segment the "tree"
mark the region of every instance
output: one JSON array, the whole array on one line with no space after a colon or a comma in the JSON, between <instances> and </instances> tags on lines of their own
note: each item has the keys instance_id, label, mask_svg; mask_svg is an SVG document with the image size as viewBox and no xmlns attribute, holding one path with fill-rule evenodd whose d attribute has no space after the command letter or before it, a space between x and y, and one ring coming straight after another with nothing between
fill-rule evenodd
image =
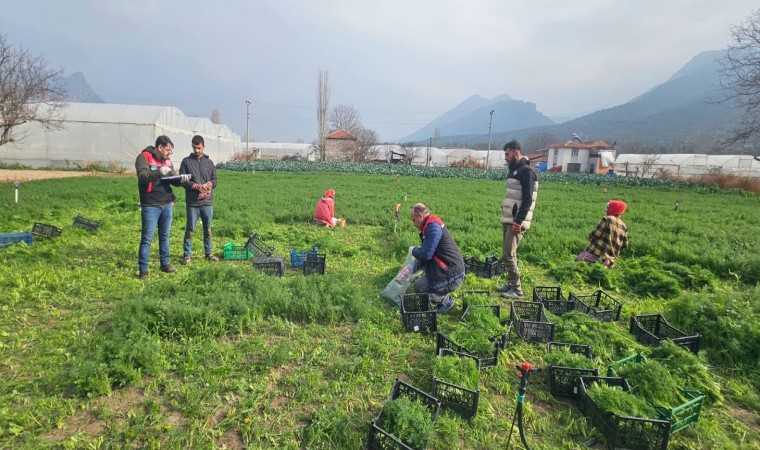
<instances>
[{"instance_id":1,"label":"tree","mask_svg":"<svg viewBox=\"0 0 760 450\"><path fill-rule=\"evenodd\" d=\"M0 35L0 146L23 139L23 137L14 137L14 128L28 122L37 122L47 129L53 130L62 128L60 112L66 106L64 89L59 81L63 71L48 69L46 61L40 56L34 56L25 48L11 46L4 35Z\"/></svg>"},{"instance_id":2,"label":"tree","mask_svg":"<svg viewBox=\"0 0 760 450\"><path fill-rule=\"evenodd\" d=\"M403 144L399 144L400 155L405 163L411 165L414 159L418 157L421 151L421 147L417 147L414 142L408 142Z\"/></svg>"},{"instance_id":3,"label":"tree","mask_svg":"<svg viewBox=\"0 0 760 450\"><path fill-rule=\"evenodd\" d=\"M214 108L211 113L210 118L211 122L215 124L221 124L221 114L219 110L215 108Z\"/></svg>"},{"instance_id":4,"label":"tree","mask_svg":"<svg viewBox=\"0 0 760 450\"><path fill-rule=\"evenodd\" d=\"M531 134L523 143L523 152L528 153L534 153L539 150L546 148L550 145L559 141L554 134L548 131L541 131Z\"/></svg>"},{"instance_id":5,"label":"tree","mask_svg":"<svg viewBox=\"0 0 760 450\"><path fill-rule=\"evenodd\" d=\"M329 75L328 70L320 70L318 75L317 96L317 115L318 135L316 142L312 143L312 147L318 154L321 161L325 161L325 138L328 133L328 116L330 96Z\"/></svg>"},{"instance_id":6,"label":"tree","mask_svg":"<svg viewBox=\"0 0 760 450\"><path fill-rule=\"evenodd\" d=\"M364 127L362 120L358 111L354 106L341 104L334 106L329 115L330 123L330 131L344 130L357 140L357 153L347 159L357 162L364 162L375 158L378 154L377 148L375 147L379 140L379 136L376 131Z\"/></svg>"},{"instance_id":7,"label":"tree","mask_svg":"<svg viewBox=\"0 0 760 450\"><path fill-rule=\"evenodd\" d=\"M739 108L743 110L743 115L740 122L726 141L727 144L750 141L760 139L760 8L749 15L744 22L731 28L731 32L734 42L729 46L725 55L721 60L723 77L721 83L726 90L726 100L733 100Z\"/></svg>"},{"instance_id":8,"label":"tree","mask_svg":"<svg viewBox=\"0 0 760 450\"><path fill-rule=\"evenodd\" d=\"M376 159L379 153L377 145L379 141L379 136L376 131L362 127L357 136L356 136L358 148L358 162L367 162Z\"/></svg>"}]
</instances>

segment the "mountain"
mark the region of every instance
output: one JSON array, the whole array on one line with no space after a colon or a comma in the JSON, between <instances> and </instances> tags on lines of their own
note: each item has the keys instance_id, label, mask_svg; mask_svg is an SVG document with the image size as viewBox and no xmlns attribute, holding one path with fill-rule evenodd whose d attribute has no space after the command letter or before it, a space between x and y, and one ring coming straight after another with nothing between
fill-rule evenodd
<instances>
[{"instance_id":1,"label":"mountain","mask_svg":"<svg viewBox=\"0 0 760 450\"><path fill-rule=\"evenodd\" d=\"M65 100L70 102L91 103L105 103L93 90L81 72L77 72L63 78L59 82L61 87L65 90L66 94Z\"/></svg>"},{"instance_id":2,"label":"mountain","mask_svg":"<svg viewBox=\"0 0 760 450\"><path fill-rule=\"evenodd\" d=\"M552 120L536 110L536 104L513 99L507 95L500 95L490 100L474 94L449 111L440 116L419 130L399 140L399 142L420 141L426 141L435 134L435 129L440 129L441 135L458 135L487 133L491 110L495 110L492 123L492 132L504 131L555 124Z\"/></svg>"},{"instance_id":3,"label":"mountain","mask_svg":"<svg viewBox=\"0 0 760 450\"><path fill-rule=\"evenodd\" d=\"M703 138L712 141L725 137L740 119L741 113L731 101L720 101L723 97L720 84L720 58L725 55L725 51L706 51L697 55L663 83L637 96L624 104L599 111L559 124L493 133L492 142L505 142L513 138L524 139L539 132L550 132L560 140L567 139L574 133L578 133L586 140L602 139L611 142L638 142L656 148L675 148L681 150L692 148L695 142ZM446 136L441 138L442 143L466 143L473 144L487 142L488 134L482 132L477 134Z\"/></svg>"}]
</instances>

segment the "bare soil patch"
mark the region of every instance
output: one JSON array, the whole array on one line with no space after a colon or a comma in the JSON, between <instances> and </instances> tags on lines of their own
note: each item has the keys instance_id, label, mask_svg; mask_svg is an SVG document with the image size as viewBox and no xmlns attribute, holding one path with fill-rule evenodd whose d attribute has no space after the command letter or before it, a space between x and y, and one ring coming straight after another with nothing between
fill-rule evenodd
<instances>
[{"instance_id":1,"label":"bare soil patch","mask_svg":"<svg viewBox=\"0 0 760 450\"><path fill-rule=\"evenodd\" d=\"M96 176L126 176L131 174L125 172L121 173L111 173L80 171L61 171L39 170L24 170L0 169L0 183L19 181L20 182L59 178Z\"/></svg>"}]
</instances>

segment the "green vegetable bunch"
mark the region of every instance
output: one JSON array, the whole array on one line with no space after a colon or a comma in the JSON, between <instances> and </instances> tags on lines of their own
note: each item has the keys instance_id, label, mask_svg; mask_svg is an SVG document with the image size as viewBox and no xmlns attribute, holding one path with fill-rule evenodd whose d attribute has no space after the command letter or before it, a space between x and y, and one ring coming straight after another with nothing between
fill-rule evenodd
<instances>
[{"instance_id":1,"label":"green vegetable bunch","mask_svg":"<svg viewBox=\"0 0 760 450\"><path fill-rule=\"evenodd\" d=\"M473 390L478 388L480 373L474 360L467 357L461 357L450 355L435 358L433 373L435 377L444 381Z\"/></svg>"},{"instance_id":2,"label":"green vegetable bunch","mask_svg":"<svg viewBox=\"0 0 760 450\"><path fill-rule=\"evenodd\" d=\"M413 400L407 397L402 397L388 401L384 406L381 416L381 425L382 429L391 434L406 444L415 449L421 449L425 447L433 432L433 423L429 409L421 402L415 399Z\"/></svg>"},{"instance_id":3,"label":"green vegetable bunch","mask_svg":"<svg viewBox=\"0 0 760 450\"><path fill-rule=\"evenodd\" d=\"M643 400L625 391L621 387L613 386L609 386L603 383L595 383L587 389L588 394L601 409L620 416L624 416L642 418L657 418L655 409Z\"/></svg>"}]
</instances>

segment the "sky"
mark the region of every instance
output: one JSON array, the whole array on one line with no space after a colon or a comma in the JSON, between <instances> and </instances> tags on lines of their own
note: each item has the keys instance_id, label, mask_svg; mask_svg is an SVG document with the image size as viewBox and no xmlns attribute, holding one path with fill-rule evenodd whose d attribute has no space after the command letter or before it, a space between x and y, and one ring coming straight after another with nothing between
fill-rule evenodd
<instances>
[{"instance_id":1,"label":"sky","mask_svg":"<svg viewBox=\"0 0 760 450\"><path fill-rule=\"evenodd\" d=\"M316 91L319 71L327 71L331 93L330 106L351 105L359 112L366 128L376 129L382 141L395 141L419 129L472 95L492 98L506 93L514 99L536 103L537 110L553 118L568 118L623 104L666 80L700 52L725 48L731 41L730 29L747 19L757 6L757 0L587 0L577 1L555 0L217 0L4 0L0 16L0 32L12 43L44 57L50 67L63 69L65 74L82 72L95 92L108 103L176 106L189 116L210 117L213 109L219 109L222 120L245 140L247 128L250 141L311 142L316 136ZM488 133L488 116L484 117L483 133Z\"/></svg>"}]
</instances>

